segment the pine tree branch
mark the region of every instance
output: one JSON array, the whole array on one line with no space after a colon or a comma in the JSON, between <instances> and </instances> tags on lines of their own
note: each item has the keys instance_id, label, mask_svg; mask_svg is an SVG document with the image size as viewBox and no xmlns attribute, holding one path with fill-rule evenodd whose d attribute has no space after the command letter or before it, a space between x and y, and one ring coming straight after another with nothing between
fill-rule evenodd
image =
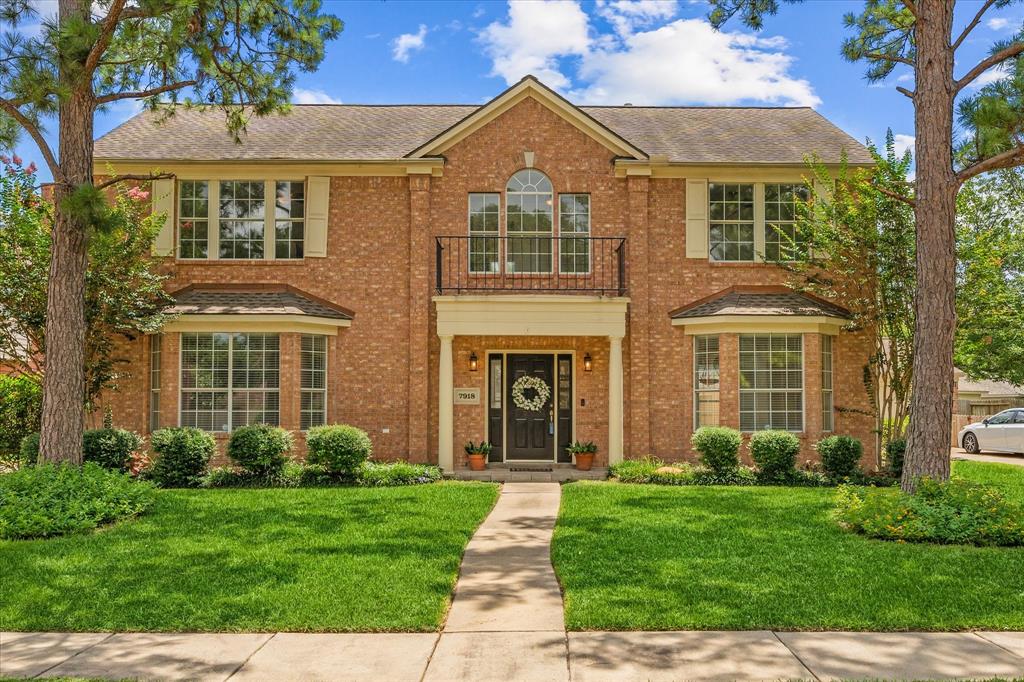
<instances>
[{"instance_id":1,"label":"pine tree branch","mask_svg":"<svg viewBox=\"0 0 1024 682\"><path fill-rule=\"evenodd\" d=\"M961 34L951 46L954 51L958 49L967 37L980 22L983 16L994 3L996 0L986 0L971 22L967 25Z\"/></svg>"},{"instance_id":2,"label":"pine tree branch","mask_svg":"<svg viewBox=\"0 0 1024 682\"><path fill-rule=\"evenodd\" d=\"M146 90L115 93L106 95L96 98L97 104L103 104L115 101L127 99L139 99L154 96L166 92L196 85L198 81L194 80L188 80L169 84Z\"/></svg>"},{"instance_id":3,"label":"pine tree branch","mask_svg":"<svg viewBox=\"0 0 1024 682\"><path fill-rule=\"evenodd\" d=\"M148 174L126 174L116 175L105 181L96 185L96 189L101 190L121 182L134 180L144 182L161 179L168 179L176 177L173 173L152 173Z\"/></svg>"},{"instance_id":4,"label":"pine tree branch","mask_svg":"<svg viewBox=\"0 0 1024 682\"><path fill-rule=\"evenodd\" d=\"M896 90L910 99L913 100L915 99L915 92L901 86L896 86Z\"/></svg>"},{"instance_id":5,"label":"pine tree branch","mask_svg":"<svg viewBox=\"0 0 1024 682\"><path fill-rule=\"evenodd\" d=\"M1021 165L1024 165L1024 144L986 159L960 171L957 175L957 179L961 184L974 177L980 174L994 170L1009 168Z\"/></svg>"},{"instance_id":6,"label":"pine tree branch","mask_svg":"<svg viewBox=\"0 0 1024 682\"><path fill-rule=\"evenodd\" d=\"M955 82L955 92L958 92L971 83L983 73L994 66L1019 55L1024 54L1024 41L1010 44L1009 46L997 52L980 62L963 77Z\"/></svg>"},{"instance_id":7,"label":"pine tree branch","mask_svg":"<svg viewBox=\"0 0 1024 682\"><path fill-rule=\"evenodd\" d=\"M127 0L113 0L107 15L103 21L102 29L96 41L85 60L84 71L90 83L92 75L111 42L117 27L123 9Z\"/></svg>"},{"instance_id":8,"label":"pine tree branch","mask_svg":"<svg viewBox=\"0 0 1024 682\"><path fill-rule=\"evenodd\" d=\"M22 126L36 144L44 158L55 182L65 182L65 177L49 145L46 141L37 125L20 110L14 101L0 98L0 109L6 112Z\"/></svg>"},{"instance_id":9,"label":"pine tree branch","mask_svg":"<svg viewBox=\"0 0 1024 682\"><path fill-rule=\"evenodd\" d=\"M896 55L892 55L876 52L869 52L864 54L864 58L871 60L878 60L904 64L912 67L916 67L914 61L910 59Z\"/></svg>"}]
</instances>

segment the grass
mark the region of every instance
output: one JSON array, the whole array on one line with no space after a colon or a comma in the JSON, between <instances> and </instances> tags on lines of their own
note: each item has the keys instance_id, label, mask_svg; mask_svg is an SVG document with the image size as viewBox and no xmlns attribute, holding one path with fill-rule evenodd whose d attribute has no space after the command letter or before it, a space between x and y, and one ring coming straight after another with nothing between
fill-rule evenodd
<instances>
[{"instance_id":1,"label":"grass","mask_svg":"<svg viewBox=\"0 0 1024 682\"><path fill-rule=\"evenodd\" d=\"M830 518L833 490L774 487L672 487L582 482L565 486L551 554L565 594L567 627L574 630L749 629L955 630L974 628L1024 630L1024 549L902 544L873 540L842 531ZM1024 500L1024 467L957 461L955 474L1001 487L1007 494Z\"/></svg>"},{"instance_id":2,"label":"grass","mask_svg":"<svg viewBox=\"0 0 1024 682\"><path fill-rule=\"evenodd\" d=\"M437 629L447 607L465 545L494 504L497 493L493 484L452 483L375 489L352 488L160 491L152 509L141 517L92 533L51 540L0 541L0 630L127 631L428 631Z\"/></svg>"}]
</instances>

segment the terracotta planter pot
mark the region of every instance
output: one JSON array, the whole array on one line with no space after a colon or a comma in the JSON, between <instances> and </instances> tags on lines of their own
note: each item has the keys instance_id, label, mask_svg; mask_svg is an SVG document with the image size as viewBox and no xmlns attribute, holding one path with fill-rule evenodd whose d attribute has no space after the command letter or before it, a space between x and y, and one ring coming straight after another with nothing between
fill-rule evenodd
<instances>
[{"instance_id":1,"label":"terracotta planter pot","mask_svg":"<svg viewBox=\"0 0 1024 682\"><path fill-rule=\"evenodd\" d=\"M583 471L589 471L592 467L594 457L594 453L577 453L575 456L575 463L576 469Z\"/></svg>"},{"instance_id":2,"label":"terracotta planter pot","mask_svg":"<svg viewBox=\"0 0 1024 682\"><path fill-rule=\"evenodd\" d=\"M487 457L482 454L469 454L468 458L470 469L473 471L482 471L486 469L487 461Z\"/></svg>"}]
</instances>

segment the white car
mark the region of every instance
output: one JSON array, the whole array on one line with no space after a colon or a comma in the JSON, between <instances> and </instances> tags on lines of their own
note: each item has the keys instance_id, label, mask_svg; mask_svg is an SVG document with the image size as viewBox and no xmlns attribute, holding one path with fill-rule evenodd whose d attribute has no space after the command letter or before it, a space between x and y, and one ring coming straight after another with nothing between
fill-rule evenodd
<instances>
[{"instance_id":1,"label":"white car","mask_svg":"<svg viewBox=\"0 0 1024 682\"><path fill-rule=\"evenodd\" d=\"M983 451L1019 453L1024 453L1024 408L1015 408L1003 411L980 422L969 424L959 432L958 441L967 453L976 454Z\"/></svg>"}]
</instances>

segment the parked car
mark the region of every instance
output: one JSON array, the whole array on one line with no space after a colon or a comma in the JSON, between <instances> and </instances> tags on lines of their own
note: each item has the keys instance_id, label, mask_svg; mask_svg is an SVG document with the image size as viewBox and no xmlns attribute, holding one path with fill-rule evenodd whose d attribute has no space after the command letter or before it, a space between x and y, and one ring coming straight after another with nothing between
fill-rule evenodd
<instances>
[{"instance_id":1,"label":"parked car","mask_svg":"<svg viewBox=\"0 0 1024 682\"><path fill-rule=\"evenodd\" d=\"M1002 411L995 415L978 422L966 425L958 434L958 441L967 452L974 454L984 451L1020 453L1024 453L1024 409L1016 408Z\"/></svg>"}]
</instances>

